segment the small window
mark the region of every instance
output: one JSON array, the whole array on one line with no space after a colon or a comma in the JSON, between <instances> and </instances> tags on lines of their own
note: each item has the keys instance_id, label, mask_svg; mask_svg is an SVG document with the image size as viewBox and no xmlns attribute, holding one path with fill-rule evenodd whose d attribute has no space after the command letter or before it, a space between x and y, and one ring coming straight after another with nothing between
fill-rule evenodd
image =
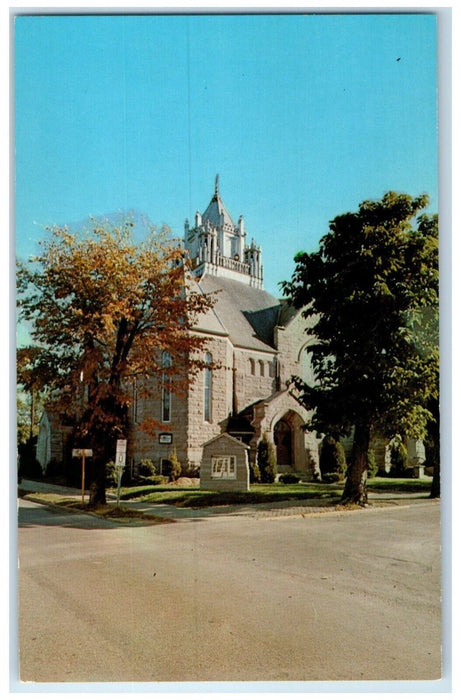
<instances>
[{"instance_id":1,"label":"small window","mask_svg":"<svg viewBox=\"0 0 461 700\"><path fill-rule=\"evenodd\" d=\"M211 478L220 479L236 479L236 456L232 455L228 455L224 456L212 456L211 474Z\"/></svg>"},{"instance_id":2,"label":"small window","mask_svg":"<svg viewBox=\"0 0 461 700\"><path fill-rule=\"evenodd\" d=\"M265 375L265 371L264 362L263 360L259 360L259 372L260 376L264 377Z\"/></svg>"},{"instance_id":3,"label":"small window","mask_svg":"<svg viewBox=\"0 0 461 700\"><path fill-rule=\"evenodd\" d=\"M254 359L250 358L249 361L249 371L250 375L254 376L255 374L255 363Z\"/></svg>"},{"instance_id":4,"label":"small window","mask_svg":"<svg viewBox=\"0 0 461 700\"><path fill-rule=\"evenodd\" d=\"M268 364L268 376L272 378L274 377L274 365L273 361L269 361Z\"/></svg>"}]
</instances>

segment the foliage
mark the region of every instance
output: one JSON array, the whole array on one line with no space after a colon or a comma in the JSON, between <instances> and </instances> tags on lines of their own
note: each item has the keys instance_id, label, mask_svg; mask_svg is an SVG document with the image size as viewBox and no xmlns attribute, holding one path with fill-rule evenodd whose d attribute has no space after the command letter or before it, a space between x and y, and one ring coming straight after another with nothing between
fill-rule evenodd
<instances>
[{"instance_id":1,"label":"foliage","mask_svg":"<svg viewBox=\"0 0 461 700\"><path fill-rule=\"evenodd\" d=\"M369 449L367 457L367 474L369 478L376 476L378 470L378 466L376 460L375 453L373 449Z\"/></svg>"},{"instance_id":2,"label":"foliage","mask_svg":"<svg viewBox=\"0 0 461 700\"><path fill-rule=\"evenodd\" d=\"M425 195L415 198L389 191L380 201L364 201L356 212L340 215L331 221L329 233L322 238L319 251L311 254L299 253L295 259L296 267L291 281L283 284L284 291L309 321L313 342L309 347L315 379L314 386L307 385L299 378L293 378L293 393L301 404L314 412L308 426L320 433L346 435L355 427L351 462L343 495L344 502L366 503L367 456L371 431L375 429L390 437L398 432L409 436L422 437L430 414L426 405L437 389L438 365L438 218L422 213L429 201Z\"/></svg>"},{"instance_id":3,"label":"foliage","mask_svg":"<svg viewBox=\"0 0 461 700\"><path fill-rule=\"evenodd\" d=\"M259 442L257 448L257 465L259 469L261 482L265 484L274 483L277 472L277 465L275 451L272 443L268 440L267 435L265 435Z\"/></svg>"},{"instance_id":4,"label":"foliage","mask_svg":"<svg viewBox=\"0 0 461 700\"><path fill-rule=\"evenodd\" d=\"M249 467L250 478L250 482L251 484L260 483L261 481L261 475L260 470L258 464L254 462L250 462Z\"/></svg>"},{"instance_id":5,"label":"foliage","mask_svg":"<svg viewBox=\"0 0 461 700\"><path fill-rule=\"evenodd\" d=\"M398 435L393 438L389 444L390 470L390 476L403 476L408 466L408 454L407 449L400 436Z\"/></svg>"},{"instance_id":6,"label":"foliage","mask_svg":"<svg viewBox=\"0 0 461 700\"><path fill-rule=\"evenodd\" d=\"M181 249L169 241L167 229L157 231L152 225L145 243L134 243L134 222L123 219L119 222L90 220L88 228L79 233L72 233L66 228L54 227L42 245L41 252L27 264L17 264L19 318L31 323L35 350L29 358L28 367L35 387L52 393L54 411L74 429L74 446L92 447L94 455L92 480L95 502L105 502L105 465L113 454L116 439L126 437L129 408L132 404L135 384L138 396L152 396L165 381L172 392L182 393L203 367L202 358L207 339L191 332L198 315L213 306L214 298L188 288L189 275ZM151 434L160 428L160 424L150 420L140 426ZM163 367L162 356L167 351L172 359L168 368Z\"/></svg>"},{"instance_id":7,"label":"foliage","mask_svg":"<svg viewBox=\"0 0 461 700\"><path fill-rule=\"evenodd\" d=\"M326 435L323 439L321 444L319 464L322 480L325 481L325 476L327 475L338 474L338 481L343 477L346 471L347 467L344 449L340 441L331 435Z\"/></svg>"},{"instance_id":8,"label":"foliage","mask_svg":"<svg viewBox=\"0 0 461 700\"><path fill-rule=\"evenodd\" d=\"M182 475L192 479L196 478L200 478L200 464L190 462L186 465L182 465Z\"/></svg>"},{"instance_id":9,"label":"foliage","mask_svg":"<svg viewBox=\"0 0 461 700\"><path fill-rule=\"evenodd\" d=\"M155 475L151 476L143 477L138 477L137 481L140 486L142 484L146 486L153 485L163 485L169 483L169 477L162 475Z\"/></svg>"},{"instance_id":10,"label":"foliage","mask_svg":"<svg viewBox=\"0 0 461 700\"><path fill-rule=\"evenodd\" d=\"M291 473L285 473L280 475L278 479L279 482L285 484L295 484L300 482L300 477L295 474Z\"/></svg>"},{"instance_id":11,"label":"foliage","mask_svg":"<svg viewBox=\"0 0 461 700\"><path fill-rule=\"evenodd\" d=\"M150 459L146 458L141 460L137 466L138 476L150 477L156 474L156 470L154 462Z\"/></svg>"},{"instance_id":12,"label":"foliage","mask_svg":"<svg viewBox=\"0 0 461 700\"><path fill-rule=\"evenodd\" d=\"M106 485L110 487L116 487L118 483L118 468L114 461L109 461L106 466ZM122 476L123 479L123 473Z\"/></svg>"},{"instance_id":13,"label":"foliage","mask_svg":"<svg viewBox=\"0 0 461 700\"><path fill-rule=\"evenodd\" d=\"M169 454L168 459L170 463L170 477L171 481L176 481L181 475L182 470L181 465L176 452L176 448L173 448Z\"/></svg>"}]
</instances>

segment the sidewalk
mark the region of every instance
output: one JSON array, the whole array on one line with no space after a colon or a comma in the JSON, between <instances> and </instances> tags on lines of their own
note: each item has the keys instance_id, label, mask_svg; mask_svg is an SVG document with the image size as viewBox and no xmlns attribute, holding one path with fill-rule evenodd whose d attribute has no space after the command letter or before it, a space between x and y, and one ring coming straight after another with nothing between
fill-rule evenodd
<instances>
[{"instance_id":1,"label":"sidewalk","mask_svg":"<svg viewBox=\"0 0 461 700\"><path fill-rule=\"evenodd\" d=\"M124 500L120 503L133 510L170 520L181 520L185 519L196 520L213 517L228 516L244 516L257 519L266 518L274 518L298 516L303 517L320 513L337 514L355 511L351 510L338 510L330 504L326 505L323 499L313 498L302 500L284 500L266 503L224 505L205 508L197 508L179 507L169 504L157 504L136 500ZM370 510L373 510L372 506L379 507L396 507L407 506L427 502L428 493L409 493L383 492L375 493L369 492L369 500ZM24 479L18 487L24 490L39 493L56 493L62 495L77 496L81 494L81 490L73 488ZM111 494L107 494L107 500L113 503L116 499Z\"/></svg>"}]
</instances>

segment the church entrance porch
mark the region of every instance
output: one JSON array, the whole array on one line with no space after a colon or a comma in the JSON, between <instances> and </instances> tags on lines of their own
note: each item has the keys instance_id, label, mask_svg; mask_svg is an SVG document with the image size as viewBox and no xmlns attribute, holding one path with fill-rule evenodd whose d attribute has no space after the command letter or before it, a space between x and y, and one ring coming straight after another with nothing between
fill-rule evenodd
<instances>
[{"instance_id":1,"label":"church entrance porch","mask_svg":"<svg viewBox=\"0 0 461 700\"><path fill-rule=\"evenodd\" d=\"M274 428L274 444L276 449L277 465L278 469L285 468L291 469L292 465L292 431L289 423L286 420L282 419L277 422Z\"/></svg>"},{"instance_id":2,"label":"church entrance porch","mask_svg":"<svg viewBox=\"0 0 461 700\"><path fill-rule=\"evenodd\" d=\"M278 471L284 471L307 472L309 468L305 442L305 433L303 429L303 421L300 415L293 410L289 410L279 419L274 422L272 433L274 443L276 451Z\"/></svg>"},{"instance_id":3,"label":"church entrance porch","mask_svg":"<svg viewBox=\"0 0 461 700\"><path fill-rule=\"evenodd\" d=\"M308 415L306 411L296 403L287 391L280 391L265 400L258 402L251 407L252 413L251 425L254 429L254 433L249 444L251 449L250 459L256 460L257 444L265 437L273 444L276 455L278 472L294 472L306 478L313 478L315 474L319 472L318 440L314 433L306 432L304 428Z\"/></svg>"}]
</instances>

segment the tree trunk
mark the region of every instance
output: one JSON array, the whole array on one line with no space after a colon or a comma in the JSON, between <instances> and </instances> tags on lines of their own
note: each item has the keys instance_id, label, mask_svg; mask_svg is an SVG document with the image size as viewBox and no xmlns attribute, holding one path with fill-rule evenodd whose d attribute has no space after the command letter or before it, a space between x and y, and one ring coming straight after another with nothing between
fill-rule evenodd
<instances>
[{"instance_id":1,"label":"tree trunk","mask_svg":"<svg viewBox=\"0 0 461 700\"><path fill-rule=\"evenodd\" d=\"M363 506L367 505L367 483L368 453L370 438L370 426L367 424L358 424L355 427L351 461L347 474L346 482L341 499L341 504L357 504Z\"/></svg>"},{"instance_id":2,"label":"tree trunk","mask_svg":"<svg viewBox=\"0 0 461 700\"><path fill-rule=\"evenodd\" d=\"M89 488L89 506L106 505L106 459L96 459L92 464L90 485Z\"/></svg>"}]
</instances>

